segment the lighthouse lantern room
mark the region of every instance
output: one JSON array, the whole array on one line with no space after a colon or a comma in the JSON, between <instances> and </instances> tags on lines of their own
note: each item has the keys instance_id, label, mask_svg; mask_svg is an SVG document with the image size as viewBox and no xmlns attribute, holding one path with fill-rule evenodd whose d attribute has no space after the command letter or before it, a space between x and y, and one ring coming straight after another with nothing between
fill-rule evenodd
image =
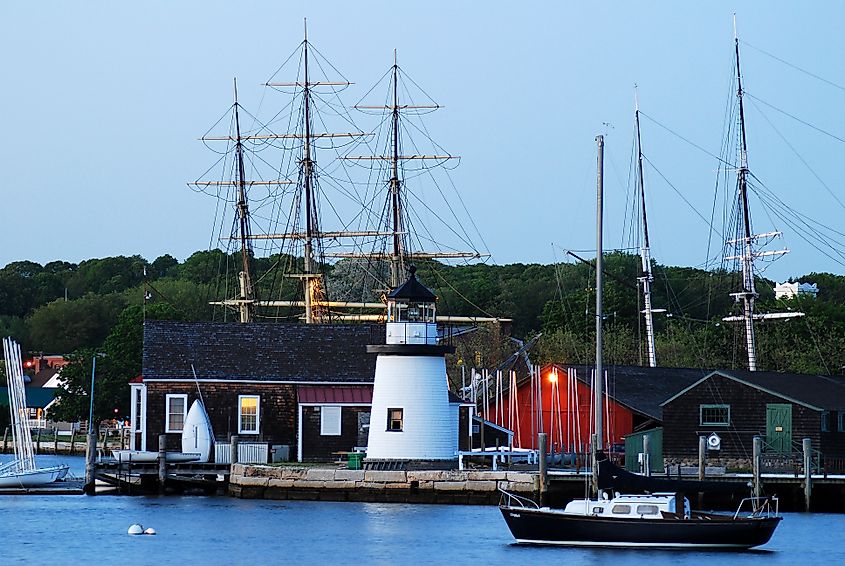
<instances>
[{"instance_id":1,"label":"lighthouse lantern room","mask_svg":"<svg viewBox=\"0 0 845 566\"><path fill-rule=\"evenodd\" d=\"M377 355L367 453L367 460L439 461L456 459L458 447L458 429L456 416L450 407L445 362L445 354L455 352L453 347L438 344L436 317L436 296L416 279L415 267L411 266L409 279L387 295L386 344L367 346L368 351Z\"/></svg>"}]
</instances>

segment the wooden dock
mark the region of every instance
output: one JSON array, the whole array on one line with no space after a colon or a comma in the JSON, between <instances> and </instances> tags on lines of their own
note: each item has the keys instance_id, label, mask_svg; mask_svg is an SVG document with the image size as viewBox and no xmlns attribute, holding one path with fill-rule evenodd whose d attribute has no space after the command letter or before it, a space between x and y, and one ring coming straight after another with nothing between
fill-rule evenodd
<instances>
[{"instance_id":1,"label":"wooden dock","mask_svg":"<svg viewBox=\"0 0 845 566\"><path fill-rule=\"evenodd\" d=\"M96 462L94 468L94 478L96 482L112 487L111 493L134 495L162 493L200 493L207 494L224 493L228 483L231 465L225 464L186 462L166 462L164 469L164 480L162 484L162 471L158 462L120 462L108 459ZM97 494L99 488L92 491L89 487L89 494Z\"/></svg>"}]
</instances>

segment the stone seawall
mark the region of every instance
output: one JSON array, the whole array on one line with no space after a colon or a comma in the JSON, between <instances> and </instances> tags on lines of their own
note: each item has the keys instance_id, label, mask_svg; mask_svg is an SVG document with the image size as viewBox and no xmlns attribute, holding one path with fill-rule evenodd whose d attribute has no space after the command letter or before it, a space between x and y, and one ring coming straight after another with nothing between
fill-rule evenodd
<instances>
[{"instance_id":1,"label":"stone seawall","mask_svg":"<svg viewBox=\"0 0 845 566\"><path fill-rule=\"evenodd\" d=\"M498 488L529 497L537 488L537 474L523 472L487 471L381 471L299 467L280 467L236 464L233 468L229 484L229 494L233 497L263 499L427 503L468 504L496 504L500 497Z\"/></svg>"}]
</instances>

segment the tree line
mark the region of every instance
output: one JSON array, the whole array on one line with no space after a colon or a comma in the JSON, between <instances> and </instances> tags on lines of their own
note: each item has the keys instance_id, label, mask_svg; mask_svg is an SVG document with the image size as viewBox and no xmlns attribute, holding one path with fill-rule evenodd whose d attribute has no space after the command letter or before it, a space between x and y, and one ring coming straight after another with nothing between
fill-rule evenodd
<instances>
[{"instance_id":1,"label":"tree line","mask_svg":"<svg viewBox=\"0 0 845 566\"><path fill-rule=\"evenodd\" d=\"M29 261L12 262L0 270L0 334L14 337L29 353L65 354L72 362L63 372L65 385L55 417L70 420L87 417L91 361L96 354L106 354L97 361L98 386L95 409L98 418L128 415L127 381L141 373L142 321L147 318L189 321L238 320L235 314L209 302L236 295L240 255L213 250L196 252L182 262L167 254L150 261L138 255L90 259L77 264L57 260L43 265ZM512 319L507 327L494 331L485 330L458 350L461 364L494 367L518 347L507 334L523 339L543 333L531 354L535 364L549 361L590 363L594 354L595 295L593 266L586 261L551 265L531 264L449 266L434 262L419 262L418 277L438 293L438 313ZM738 290L739 280L734 272L654 265L653 305L666 311L655 316L656 346L659 365L672 367L741 368L745 366L745 347L742 326L723 322L722 317L739 312L730 292ZM802 310L806 317L757 324L758 353L761 369L801 373L840 374L845 364L845 276L812 272L795 280L819 283L818 298L800 297L786 301L775 301L772 281L758 278L759 312ZM624 252L607 254L604 295L605 359L610 364L642 365L644 357L642 307L637 281L640 258ZM282 271L301 267L301 258L277 255L251 259L256 278L255 293L259 298L296 299L300 293L297 280L284 277ZM333 300L379 301L385 291L348 260L325 266L328 297ZM296 309L274 309L265 321L298 321Z\"/></svg>"}]
</instances>

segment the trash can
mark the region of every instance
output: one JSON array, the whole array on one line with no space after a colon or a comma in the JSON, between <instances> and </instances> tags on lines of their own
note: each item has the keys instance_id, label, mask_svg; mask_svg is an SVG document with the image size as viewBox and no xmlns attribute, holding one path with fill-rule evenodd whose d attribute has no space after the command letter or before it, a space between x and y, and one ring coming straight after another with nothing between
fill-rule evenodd
<instances>
[{"instance_id":1,"label":"trash can","mask_svg":"<svg viewBox=\"0 0 845 566\"><path fill-rule=\"evenodd\" d=\"M360 452L353 452L348 454L347 468L353 470L358 470L362 469L362 461L364 454Z\"/></svg>"}]
</instances>

